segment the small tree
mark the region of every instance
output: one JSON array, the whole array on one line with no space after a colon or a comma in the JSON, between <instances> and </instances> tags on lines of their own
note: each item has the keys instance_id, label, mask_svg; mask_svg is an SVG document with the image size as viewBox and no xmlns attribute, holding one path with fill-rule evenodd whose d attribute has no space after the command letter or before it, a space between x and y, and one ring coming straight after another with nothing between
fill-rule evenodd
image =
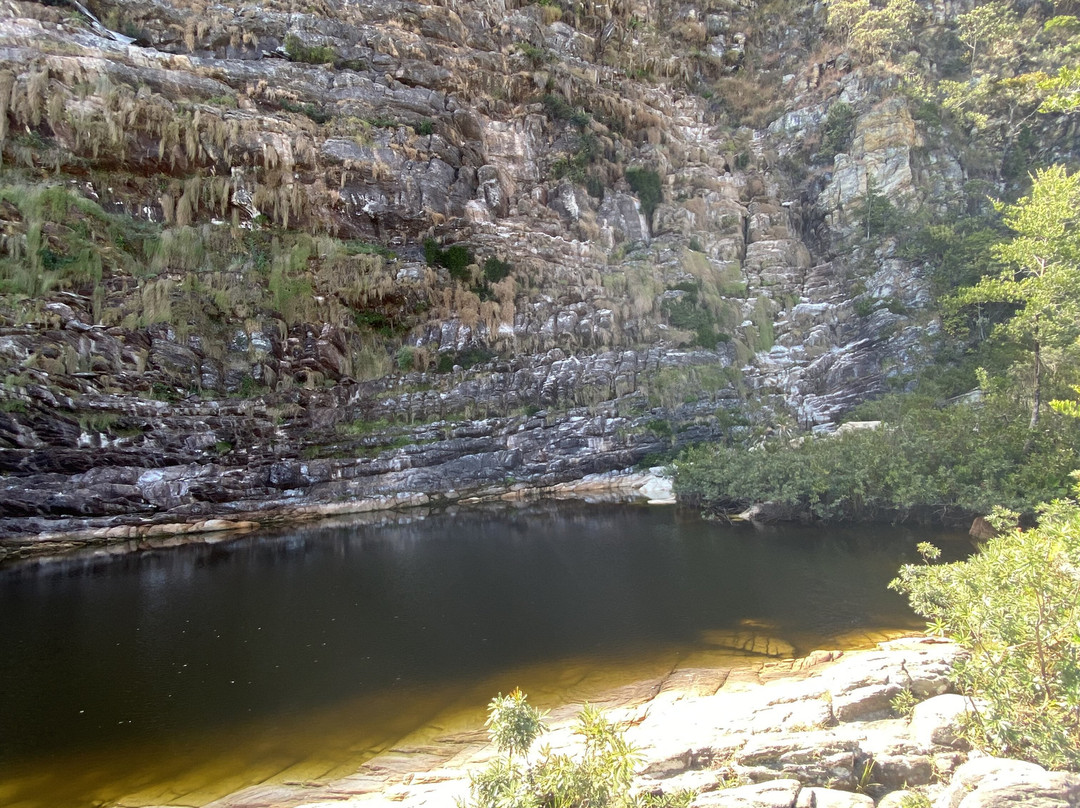
<instances>
[{"instance_id":1,"label":"small tree","mask_svg":"<svg viewBox=\"0 0 1080 808\"><path fill-rule=\"evenodd\" d=\"M1075 112L1080 110L1080 65L1061 67L1056 75L1042 79L1038 83L1038 89L1045 94L1043 101L1039 109L1040 112Z\"/></svg>"},{"instance_id":2,"label":"small tree","mask_svg":"<svg viewBox=\"0 0 1080 808\"><path fill-rule=\"evenodd\" d=\"M867 241L873 237L895 235L903 226L903 216L889 198L884 194L880 193L876 182L868 175L866 181L866 189L864 197L856 203L854 212L857 217L861 218Z\"/></svg>"},{"instance_id":3,"label":"small tree","mask_svg":"<svg viewBox=\"0 0 1080 808\"><path fill-rule=\"evenodd\" d=\"M968 561L941 565L906 565L890 586L908 595L915 611L929 619L932 631L951 637L971 653L954 668L957 685L972 698L972 719L966 731L973 744L998 754L1024 758L1054 769L1080 768L1080 524L1080 508L1073 502L1060 501L1044 506L1038 529L1005 528L1016 523L1016 515L1001 511L993 523L1004 531ZM935 557L932 547L920 546L927 561Z\"/></svg>"},{"instance_id":4,"label":"small tree","mask_svg":"<svg viewBox=\"0 0 1080 808\"><path fill-rule=\"evenodd\" d=\"M959 15L956 19L957 36L970 50L970 61L974 66L980 46L988 50L998 43L1015 37L1018 31L1018 23L1015 13L1002 2L994 1L974 8L969 12Z\"/></svg>"},{"instance_id":5,"label":"small tree","mask_svg":"<svg viewBox=\"0 0 1080 808\"><path fill-rule=\"evenodd\" d=\"M1016 233L1013 238L994 247L992 253L1007 266L999 275L984 278L974 286L959 291L952 299L955 306L996 302L1015 305L1012 316L998 327L1001 336L1018 341L1030 349L1032 360L1032 400L1030 426L1034 430L1040 418L1045 367L1074 345L1080 334L1080 173L1069 175L1061 165L1036 172L1031 194L1012 206L998 205L1004 212L1004 222Z\"/></svg>"},{"instance_id":6,"label":"small tree","mask_svg":"<svg viewBox=\"0 0 1080 808\"><path fill-rule=\"evenodd\" d=\"M874 8L868 0L833 0L829 3L827 24L830 30L844 42L865 57L872 59L888 56L895 48L910 41L913 27L923 16L922 10L914 0L889 0L882 8Z\"/></svg>"},{"instance_id":7,"label":"small tree","mask_svg":"<svg viewBox=\"0 0 1080 808\"><path fill-rule=\"evenodd\" d=\"M499 695L489 703L488 730L493 742L506 757L497 758L482 772L471 778L470 801L464 804L466 808L567 808L574 806L593 808L678 808L688 805L694 794L680 791L657 798L650 795L632 796L630 790L634 766L638 759L636 752L625 739L622 731L606 719L599 709L586 704L582 709L576 734L584 740L584 749L577 758L545 748L534 765L524 765L534 741L547 729L542 714L529 704L518 688L506 696Z\"/></svg>"},{"instance_id":8,"label":"small tree","mask_svg":"<svg viewBox=\"0 0 1080 808\"><path fill-rule=\"evenodd\" d=\"M527 697L519 688L515 689L505 697L501 693L488 704L489 715L486 724L492 740L500 751L506 753L509 760L518 756L526 756L534 740L548 728L543 721L544 714L526 702Z\"/></svg>"}]
</instances>

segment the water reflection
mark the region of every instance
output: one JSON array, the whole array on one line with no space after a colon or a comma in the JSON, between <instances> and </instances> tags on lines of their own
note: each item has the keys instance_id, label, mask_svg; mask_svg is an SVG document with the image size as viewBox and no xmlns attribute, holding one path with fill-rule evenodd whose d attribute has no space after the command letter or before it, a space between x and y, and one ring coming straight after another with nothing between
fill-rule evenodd
<instances>
[{"instance_id":1,"label":"water reflection","mask_svg":"<svg viewBox=\"0 0 1080 808\"><path fill-rule=\"evenodd\" d=\"M853 631L918 626L905 605L884 587L925 535L890 528L831 532L791 529L761 533L711 524L676 509L543 503L314 526L222 543L0 571L0 804L58 807L123 797L161 804L237 787L237 769L250 780L289 770L306 760L309 769L351 765L454 705L475 713L492 693L523 681L554 699L567 689L601 686L715 647L718 639L756 624L802 651L829 645ZM73 781L65 767L82 771Z\"/></svg>"}]
</instances>

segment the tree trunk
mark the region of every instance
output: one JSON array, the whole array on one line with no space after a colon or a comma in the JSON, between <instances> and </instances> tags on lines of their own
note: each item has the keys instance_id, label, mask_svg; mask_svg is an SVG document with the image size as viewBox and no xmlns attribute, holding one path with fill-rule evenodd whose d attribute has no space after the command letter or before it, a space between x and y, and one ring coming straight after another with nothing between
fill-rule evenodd
<instances>
[{"instance_id":1,"label":"tree trunk","mask_svg":"<svg viewBox=\"0 0 1080 808\"><path fill-rule=\"evenodd\" d=\"M1041 407L1041 382L1042 374L1041 351L1041 343L1036 339L1034 346L1034 384L1032 410L1029 425L1029 433L1024 445L1023 451L1025 455L1030 452L1034 436L1034 432L1038 425Z\"/></svg>"}]
</instances>

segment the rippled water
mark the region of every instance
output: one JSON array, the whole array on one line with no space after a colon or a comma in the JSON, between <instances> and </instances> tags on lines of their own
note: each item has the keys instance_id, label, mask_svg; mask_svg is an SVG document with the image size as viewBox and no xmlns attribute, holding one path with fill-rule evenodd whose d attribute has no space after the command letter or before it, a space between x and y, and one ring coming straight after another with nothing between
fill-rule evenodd
<instances>
[{"instance_id":1,"label":"rippled water","mask_svg":"<svg viewBox=\"0 0 1080 808\"><path fill-rule=\"evenodd\" d=\"M675 508L552 503L403 517L397 523L324 526L103 560L81 560L0 571L0 806L37 808L110 804L200 804L263 778L304 780L346 774L365 759L421 726L453 727L478 721L490 696L520 684L541 704L587 698L614 686L663 672L690 660L731 664L731 633L753 631L788 642L796 653L862 641L868 632L921 626L886 584L927 533L877 527L832 531L789 528L763 532L708 523Z\"/></svg>"}]
</instances>

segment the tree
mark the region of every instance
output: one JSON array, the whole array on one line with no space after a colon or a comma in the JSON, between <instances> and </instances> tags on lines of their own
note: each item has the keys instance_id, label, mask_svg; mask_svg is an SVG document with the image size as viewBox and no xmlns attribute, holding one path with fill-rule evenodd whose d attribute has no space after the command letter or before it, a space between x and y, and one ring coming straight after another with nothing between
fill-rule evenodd
<instances>
[{"instance_id":1,"label":"tree","mask_svg":"<svg viewBox=\"0 0 1080 808\"><path fill-rule=\"evenodd\" d=\"M970 61L974 66L979 48L990 49L996 44L1015 37L1018 30L1018 25L1015 13L1003 3L995 1L974 8L969 12L956 17L957 37L971 50Z\"/></svg>"},{"instance_id":2,"label":"tree","mask_svg":"<svg viewBox=\"0 0 1080 808\"><path fill-rule=\"evenodd\" d=\"M871 59L886 57L896 48L911 42L913 29L925 14L914 0L889 0L883 8L866 10L850 28L849 40L851 45L864 56Z\"/></svg>"},{"instance_id":3,"label":"tree","mask_svg":"<svg viewBox=\"0 0 1080 808\"><path fill-rule=\"evenodd\" d=\"M870 12L871 8L869 0L831 0L827 7L827 24L830 31L847 43L852 31L861 18Z\"/></svg>"},{"instance_id":4,"label":"tree","mask_svg":"<svg viewBox=\"0 0 1080 808\"><path fill-rule=\"evenodd\" d=\"M467 808L556 808L578 806L593 808L685 808L693 797L692 792L678 791L655 797L645 794L632 796L630 789L637 753L625 739L622 731L606 719L600 710L587 704L582 708L576 733L583 741L583 751L576 758L544 747L533 765L525 765L531 746L546 729L542 714L529 704L518 688L506 696L499 695L490 702L487 724L492 741L507 756L496 758L485 770L471 777L470 801L462 804Z\"/></svg>"},{"instance_id":5,"label":"tree","mask_svg":"<svg viewBox=\"0 0 1080 808\"><path fill-rule=\"evenodd\" d=\"M998 275L983 278L975 285L959 291L952 301L959 306L992 302L1010 304L1015 307L1010 317L997 327L1000 336L1017 340L1031 352L1032 399L1030 425L1032 431L1038 425L1042 404L1045 369L1075 345L1080 334L1080 172L1069 175L1061 165L1035 173L1031 194L1012 206L998 205L1004 213L1005 224L1015 232L1014 238L994 246L993 252L1006 266Z\"/></svg>"},{"instance_id":6,"label":"tree","mask_svg":"<svg viewBox=\"0 0 1080 808\"><path fill-rule=\"evenodd\" d=\"M1016 514L1000 513L994 523L1002 532L965 563L906 565L890 586L908 595L915 611L929 619L931 630L954 639L971 654L953 670L957 683L972 700L967 736L976 745L997 754L1026 758L1052 769L1080 768L1080 636L1077 631L1080 614L1080 508L1073 502L1059 501L1043 507L1038 529L1006 528L1006 523L1016 524ZM936 547L920 545L925 561L936 558Z\"/></svg>"},{"instance_id":7,"label":"tree","mask_svg":"<svg viewBox=\"0 0 1080 808\"><path fill-rule=\"evenodd\" d=\"M1038 82L1038 89L1046 94L1038 111L1043 112L1074 112L1080 110L1080 64L1072 67L1067 66L1061 67L1056 75L1052 77L1046 77Z\"/></svg>"},{"instance_id":8,"label":"tree","mask_svg":"<svg viewBox=\"0 0 1080 808\"><path fill-rule=\"evenodd\" d=\"M893 235L902 228L903 216L890 199L879 191L877 184L872 177L868 174L866 178L866 192L862 199L857 202L854 209L855 216L861 219L865 230L865 236L867 240L876 236L886 236Z\"/></svg>"}]
</instances>

